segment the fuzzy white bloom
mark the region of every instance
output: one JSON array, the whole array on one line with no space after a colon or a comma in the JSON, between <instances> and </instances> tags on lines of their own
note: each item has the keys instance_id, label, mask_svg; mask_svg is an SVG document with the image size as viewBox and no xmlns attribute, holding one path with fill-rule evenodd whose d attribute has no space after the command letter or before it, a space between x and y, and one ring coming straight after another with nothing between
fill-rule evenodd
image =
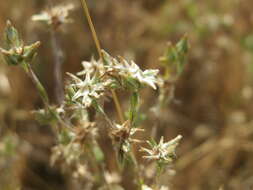
<instances>
[{"instance_id":1,"label":"fuzzy white bloom","mask_svg":"<svg viewBox=\"0 0 253 190\"><path fill-rule=\"evenodd\" d=\"M157 75L159 71L160 70L155 69L151 69L143 71L141 70L137 64L133 61L129 62L123 59L122 58L122 62L114 62L114 65L112 66L107 66L115 69L118 73L118 74L124 77L130 77L135 79L141 83L141 84L145 84L152 87L154 89L156 89L156 84L159 83L158 78L157 80Z\"/></svg>"},{"instance_id":2,"label":"fuzzy white bloom","mask_svg":"<svg viewBox=\"0 0 253 190\"><path fill-rule=\"evenodd\" d=\"M102 75L103 75L105 71L105 69L102 62L101 61L97 61L93 58L92 57L91 61L84 61L81 63L83 67L83 70L77 73L78 76L82 76L88 74L88 73L92 75L97 70L101 76Z\"/></svg>"},{"instance_id":3,"label":"fuzzy white bloom","mask_svg":"<svg viewBox=\"0 0 253 190\"><path fill-rule=\"evenodd\" d=\"M91 106L93 100L99 99L103 94L105 89L104 88L105 84L104 83L96 82L94 77L92 78L91 78L89 73L86 74L85 79L86 80L83 80L73 74L67 73L72 79L74 83L70 84L70 86L77 90L76 91L72 98L72 101L79 101L77 100L81 99L82 106L87 107Z\"/></svg>"},{"instance_id":4,"label":"fuzzy white bloom","mask_svg":"<svg viewBox=\"0 0 253 190\"><path fill-rule=\"evenodd\" d=\"M103 50L103 55L106 62L105 66L108 72L114 71L116 74L124 78L132 78L138 81L139 83L148 85L149 86L150 86L154 89L156 89L156 84L158 84L160 82L158 78L157 77L159 70L155 69L151 69L143 71L139 68L139 67L134 61L130 61L130 62L125 59L121 57L120 57L117 59L112 57L107 53L104 51Z\"/></svg>"},{"instance_id":5,"label":"fuzzy white bloom","mask_svg":"<svg viewBox=\"0 0 253 190\"><path fill-rule=\"evenodd\" d=\"M179 134L177 137L167 142L164 142L164 137L162 136L158 145L153 145L149 142L148 142L152 149L143 148L142 146L141 151L143 151L149 154L149 155L143 157L150 160L154 160L161 161L167 163L169 163L173 161L173 158L175 154L175 150L179 143L179 142L182 138L181 134L180 136Z\"/></svg>"},{"instance_id":6,"label":"fuzzy white bloom","mask_svg":"<svg viewBox=\"0 0 253 190\"><path fill-rule=\"evenodd\" d=\"M118 173L114 172L111 173L107 171L106 170L104 174L106 182L109 184L115 184L120 183L122 179L121 178L121 177Z\"/></svg>"},{"instance_id":7,"label":"fuzzy white bloom","mask_svg":"<svg viewBox=\"0 0 253 190\"><path fill-rule=\"evenodd\" d=\"M144 184L141 186L141 190L154 190L148 186Z\"/></svg>"},{"instance_id":8,"label":"fuzzy white bloom","mask_svg":"<svg viewBox=\"0 0 253 190\"><path fill-rule=\"evenodd\" d=\"M49 25L55 25L56 27L64 23L69 23L73 21L67 17L69 17L69 12L74 9L74 8L73 4L65 4L67 5L62 5L56 6L52 8L42 12L39 14L33 15L32 18L33 21L45 22L46 23Z\"/></svg>"}]
</instances>

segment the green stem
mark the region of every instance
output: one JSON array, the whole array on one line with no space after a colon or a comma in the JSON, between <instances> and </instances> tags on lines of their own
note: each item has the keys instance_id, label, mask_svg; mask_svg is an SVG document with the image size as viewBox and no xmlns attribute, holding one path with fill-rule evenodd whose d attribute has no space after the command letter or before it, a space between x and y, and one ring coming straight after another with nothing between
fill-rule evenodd
<instances>
[{"instance_id":1,"label":"green stem","mask_svg":"<svg viewBox=\"0 0 253 190\"><path fill-rule=\"evenodd\" d=\"M138 185L141 189L141 186L142 178L140 173L141 169L140 168L137 160L132 150L130 151L130 156L134 164L134 168L135 172L134 172L138 180ZM132 147L130 148L132 149Z\"/></svg>"},{"instance_id":2,"label":"green stem","mask_svg":"<svg viewBox=\"0 0 253 190\"><path fill-rule=\"evenodd\" d=\"M132 94L130 100L130 109L129 114L130 126L133 127L134 125L135 118L137 113L139 99L139 95L137 91L136 91L132 92Z\"/></svg>"},{"instance_id":3,"label":"green stem","mask_svg":"<svg viewBox=\"0 0 253 190\"><path fill-rule=\"evenodd\" d=\"M49 99L47 93L45 89L33 71L31 65L29 63L25 63L23 67L25 71L31 79L34 84L36 87L43 102L46 108L49 109Z\"/></svg>"}]
</instances>

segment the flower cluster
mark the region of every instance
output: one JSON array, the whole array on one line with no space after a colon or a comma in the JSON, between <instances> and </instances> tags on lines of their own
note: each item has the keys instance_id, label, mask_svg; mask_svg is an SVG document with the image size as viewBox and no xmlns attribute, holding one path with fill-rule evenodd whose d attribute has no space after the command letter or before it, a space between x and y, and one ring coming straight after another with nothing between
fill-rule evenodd
<instances>
[{"instance_id":1,"label":"flower cluster","mask_svg":"<svg viewBox=\"0 0 253 190\"><path fill-rule=\"evenodd\" d=\"M110 135L113 140L115 143L120 145L119 149L126 153L128 153L130 149L130 143L137 143L141 142L141 141L137 139L133 139L132 137L136 132L140 131L144 131L143 129L137 128L131 128L129 120L126 120L122 125L118 124L114 124L112 129L111 130Z\"/></svg>"},{"instance_id":2,"label":"flower cluster","mask_svg":"<svg viewBox=\"0 0 253 190\"><path fill-rule=\"evenodd\" d=\"M98 81L96 77L91 77L89 73L87 73L84 80L80 79L80 78L72 74L68 73L68 74L71 78L73 82L68 87L68 89L72 89L74 92L72 98L71 96L71 101L77 104L81 107L85 107L86 108L91 106L93 101L96 100L98 100L104 93L106 87L106 83Z\"/></svg>"},{"instance_id":3,"label":"flower cluster","mask_svg":"<svg viewBox=\"0 0 253 190\"><path fill-rule=\"evenodd\" d=\"M159 70L155 69L151 69L143 71L139 68L139 67L134 61L130 61L130 62L125 59L121 57L117 59L110 56L110 55L103 51L105 66L107 68L108 72L112 74L113 77L117 78L131 86L136 87L140 86L142 84L147 85L153 88L154 89L156 89L156 84L160 83L157 77Z\"/></svg>"},{"instance_id":4,"label":"flower cluster","mask_svg":"<svg viewBox=\"0 0 253 190\"><path fill-rule=\"evenodd\" d=\"M84 61L81 63L83 67L83 70L77 73L78 76L83 76L87 74L93 75L96 71L100 73L98 74L102 76L105 72L105 69L103 63L102 61L101 63L101 60L96 61L93 57L91 60L92 61Z\"/></svg>"},{"instance_id":5,"label":"flower cluster","mask_svg":"<svg viewBox=\"0 0 253 190\"><path fill-rule=\"evenodd\" d=\"M124 58L116 59L112 57L103 50L103 58L98 60L92 59L90 62L86 61L82 62L83 70L77 73L77 76L69 73L68 74L71 78L73 82L71 82L67 89L72 90L71 97L71 101L81 106L86 108L91 106L94 101L98 101L101 97L105 95L108 90L120 88L130 87L130 91L131 90L136 87L139 88L141 84L145 84L150 86L156 90L156 85L159 81L157 78L158 70L148 70L142 71L137 64L135 64L132 60L129 64ZM79 78L83 77L84 79Z\"/></svg>"},{"instance_id":6,"label":"flower cluster","mask_svg":"<svg viewBox=\"0 0 253 190\"><path fill-rule=\"evenodd\" d=\"M118 162L118 170L123 169L126 160L131 160L134 165L138 185L140 190L152 190L154 186L156 190L166 190L167 186L153 185L150 187L144 184L144 176L138 164L139 164L131 147L132 143L140 143L145 141L134 138L135 133L145 130L140 127L140 88L148 86L154 89L160 88L165 85L163 79L158 76L158 70L154 69L143 70L133 61L129 61L121 57L114 58L104 51L101 52L101 58L97 60L93 58L89 61L82 62L83 70L75 74L67 73L70 78L66 86L65 100L61 105L51 106L47 93L32 69L30 63L33 58L40 43L37 42L29 46L24 46L22 41L19 36L17 31L8 21L5 33L5 40L7 44L7 49L0 49L9 65L16 65L20 64L31 78L36 86L45 105L45 109L41 109L35 113L39 122L52 125L56 133L57 143L53 148L51 160L52 164L59 163L72 170L73 178L85 178L97 187L120 187L120 183L122 179L116 172L106 172L104 165L106 163L103 148L97 138L101 131L99 125L100 123L95 120L96 112L102 115L108 124L106 129L108 138L111 138L113 146L118 154L116 159L123 162ZM162 136L159 143L148 141L151 148L149 149L141 147L141 151L148 153L144 158L154 161L161 165L171 163L175 155L175 150L182 136L180 135L170 141L165 142ZM63 23L69 22L68 15L73 5L55 7L38 15L33 15L33 20L39 21L43 21L55 28L59 27ZM107 110L104 107L103 100L111 93L115 101L116 109L119 114L121 123L117 122L106 114ZM115 94L115 90L120 90L130 94L128 110L121 110L120 106L120 102ZM90 168L86 167L86 163L90 165L91 171L95 171L93 177L88 171Z\"/></svg>"},{"instance_id":7,"label":"flower cluster","mask_svg":"<svg viewBox=\"0 0 253 190\"><path fill-rule=\"evenodd\" d=\"M170 163L172 162L174 157L175 157L175 150L179 143L179 142L182 138L181 134L180 136L179 134L177 137L167 142L164 142L164 137L162 136L160 140L159 144L153 143L149 141L148 142L148 143L151 147L151 149L143 148L142 146L141 150L149 154L143 157L149 160L154 160L159 162L160 163Z\"/></svg>"},{"instance_id":8,"label":"flower cluster","mask_svg":"<svg viewBox=\"0 0 253 190\"><path fill-rule=\"evenodd\" d=\"M32 20L35 21L43 22L50 26L51 26L56 29L57 28L63 24L72 22L72 21L69 17L69 12L74 9L74 6L71 4L67 4L65 5L61 5L53 7L49 9L38 14L32 16Z\"/></svg>"}]
</instances>

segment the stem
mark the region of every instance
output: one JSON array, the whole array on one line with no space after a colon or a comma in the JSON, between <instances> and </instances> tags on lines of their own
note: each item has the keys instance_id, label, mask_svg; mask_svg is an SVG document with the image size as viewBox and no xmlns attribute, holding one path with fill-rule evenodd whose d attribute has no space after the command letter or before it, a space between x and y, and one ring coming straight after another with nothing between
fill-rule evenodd
<instances>
[{"instance_id":1,"label":"stem","mask_svg":"<svg viewBox=\"0 0 253 190\"><path fill-rule=\"evenodd\" d=\"M25 71L31 79L34 84L38 90L40 96L45 106L47 111L56 117L60 124L65 127L72 131L74 130L67 124L57 115L52 111L50 107L49 100L47 93L45 89L33 71L31 66L28 62L26 65L26 62L23 66L23 67Z\"/></svg>"},{"instance_id":2,"label":"stem","mask_svg":"<svg viewBox=\"0 0 253 190\"><path fill-rule=\"evenodd\" d=\"M57 104L61 104L64 98L63 85L62 80L63 82L62 75L62 71L63 55L62 51L59 45L58 46L57 38L56 34L53 28L52 27L50 34L51 32L51 44L53 52L54 62L54 72L55 90L55 95Z\"/></svg>"},{"instance_id":3,"label":"stem","mask_svg":"<svg viewBox=\"0 0 253 190\"><path fill-rule=\"evenodd\" d=\"M159 165L157 165L156 170L156 175L154 179L155 183L155 185L158 189L159 185L159 180L162 174L164 169L163 166Z\"/></svg>"},{"instance_id":4,"label":"stem","mask_svg":"<svg viewBox=\"0 0 253 190\"><path fill-rule=\"evenodd\" d=\"M141 171L137 160L134 154L133 150L130 151L130 156L134 164L134 168L135 172L134 172L136 176L138 181L137 180L138 184L136 185L140 186L142 179L140 172Z\"/></svg>"},{"instance_id":5,"label":"stem","mask_svg":"<svg viewBox=\"0 0 253 190\"><path fill-rule=\"evenodd\" d=\"M114 103L116 107L118 115L119 118L121 123L124 123L124 118L122 109L120 104L119 101L118 97L115 91L116 90L111 90L111 92L113 96Z\"/></svg>"},{"instance_id":6,"label":"stem","mask_svg":"<svg viewBox=\"0 0 253 190\"><path fill-rule=\"evenodd\" d=\"M132 94L130 100L130 109L129 113L130 112L129 114L130 126L133 127L135 123L135 119L137 114L137 109L139 100L139 96L137 91L136 91L132 92Z\"/></svg>"},{"instance_id":7,"label":"stem","mask_svg":"<svg viewBox=\"0 0 253 190\"><path fill-rule=\"evenodd\" d=\"M46 91L42 84L41 84L39 80L33 71L30 64L25 64L25 70L28 75L31 79L32 81L35 85L38 90L40 96L46 108L49 109L49 99Z\"/></svg>"},{"instance_id":8,"label":"stem","mask_svg":"<svg viewBox=\"0 0 253 190\"><path fill-rule=\"evenodd\" d=\"M99 41L97 35L94 25L91 18L89 10L87 5L86 0L80 0L83 8L84 13L86 17L92 34L93 39L95 43L100 59L104 58L103 57L101 49L101 46ZM111 90L111 91L113 98L114 103L121 123L125 122L124 121L123 111L122 110L116 93L115 90Z\"/></svg>"},{"instance_id":9,"label":"stem","mask_svg":"<svg viewBox=\"0 0 253 190\"><path fill-rule=\"evenodd\" d=\"M80 0L84 11L84 13L87 19L89 26L91 30L93 39L95 43L97 50L98 54L99 52L99 57L102 58L101 48L100 43L98 39L96 31L90 15L89 10L87 5L86 0Z\"/></svg>"},{"instance_id":10,"label":"stem","mask_svg":"<svg viewBox=\"0 0 253 190\"><path fill-rule=\"evenodd\" d=\"M62 72L63 54L58 42L56 32L54 27L51 27L50 30L51 46L52 46L54 61L54 77L55 87L54 91L57 105L58 104L60 104L63 102L64 98L64 93L63 89L64 89L63 85ZM48 5L49 3L50 8L53 8L53 4L52 0L48 0Z\"/></svg>"},{"instance_id":11,"label":"stem","mask_svg":"<svg viewBox=\"0 0 253 190\"><path fill-rule=\"evenodd\" d=\"M99 175L98 177L100 178L99 182L106 185L106 186L108 190L112 190L112 187L111 189L110 184L108 184L105 178L105 170L103 164L98 162L99 161L96 161L94 153L92 149L92 148L94 145L90 143L85 144L87 145L87 150L88 154L87 156L88 156L93 167L97 175L98 173ZM94 143L97 145L97 142Z\"/></svg>"}]
</instances>

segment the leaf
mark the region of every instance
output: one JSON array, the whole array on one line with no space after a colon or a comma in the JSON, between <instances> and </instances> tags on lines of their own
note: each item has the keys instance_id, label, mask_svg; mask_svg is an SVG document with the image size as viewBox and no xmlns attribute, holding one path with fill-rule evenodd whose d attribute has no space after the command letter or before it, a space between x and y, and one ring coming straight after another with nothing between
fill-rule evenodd
<instances>
[{"instance_id":1,"label":"leaf","mask_svg":"<svg viewBox=\"0 0 253 190\"><path fill-rule=\"evenodd\" d=\"M7 45L9 49L14 47L18 47L22 46L22 42L19 36L19 34L17 30L15 28L10 21L7 21L7 25L5 29L4 38Z\"/></svg>"},{"instance_id":2,"label":"leaf","mask_svg":"<svg viewBox=\"0 0 253 190\"><path fill-rule=\"evenodd\" d=\"M179 54L184 54L188 53L189 46L188 41L188 37L185 35L176 45L177 50Z\"/></svg>"},{"instance_id":3,"label":"leaf","mask_svg":"<svg viewBox=\"0 0 253 190\"><path fill-rule=\"evenodd\" d=\"M165 74L164 78L167 79L170 77L172 72L173 72L178 76L183 72L185 65L187 62L187 55L189 48L188 38L186 35L175 45L171 45L173 44L169 43L167 48L163 57L160 58L160 60L165 68Z\"/></svg>"},{"instance_id":4,"label":"leaf","mask_svg":"<svg viewBox=\"0 0 253 190\"><path fill-rule=\"evenodd\" d=\"M92 150L96 160L99 162L103 162L104 160L104 154L100 147L97 145L96 145L92 147Z\"/></svg>"},{"instance_id":5,"label":"leaf","mask_svg":"<svg viewBox=\"0 0 253 190\"><path fill-rule=\"evenodd\" d=\"M129 119L132 126L135 122L135 120L137 113L138 106L139 100L139 96L138 92L134 91L131 96L130 103Z\"/></svg>"},{"instance_id":6,"label":"leaf","mask_svg":"<svg viewBox=\"0 0 253 190\"><path fill-rule=\"evenodd\" d=\"M41 43L38 41L28 46L25 46L24 48L24 52L23 56L26 62L29 63L33 60L36 55L38 47L39 47Z\"/></svg>"}]
</instances>

